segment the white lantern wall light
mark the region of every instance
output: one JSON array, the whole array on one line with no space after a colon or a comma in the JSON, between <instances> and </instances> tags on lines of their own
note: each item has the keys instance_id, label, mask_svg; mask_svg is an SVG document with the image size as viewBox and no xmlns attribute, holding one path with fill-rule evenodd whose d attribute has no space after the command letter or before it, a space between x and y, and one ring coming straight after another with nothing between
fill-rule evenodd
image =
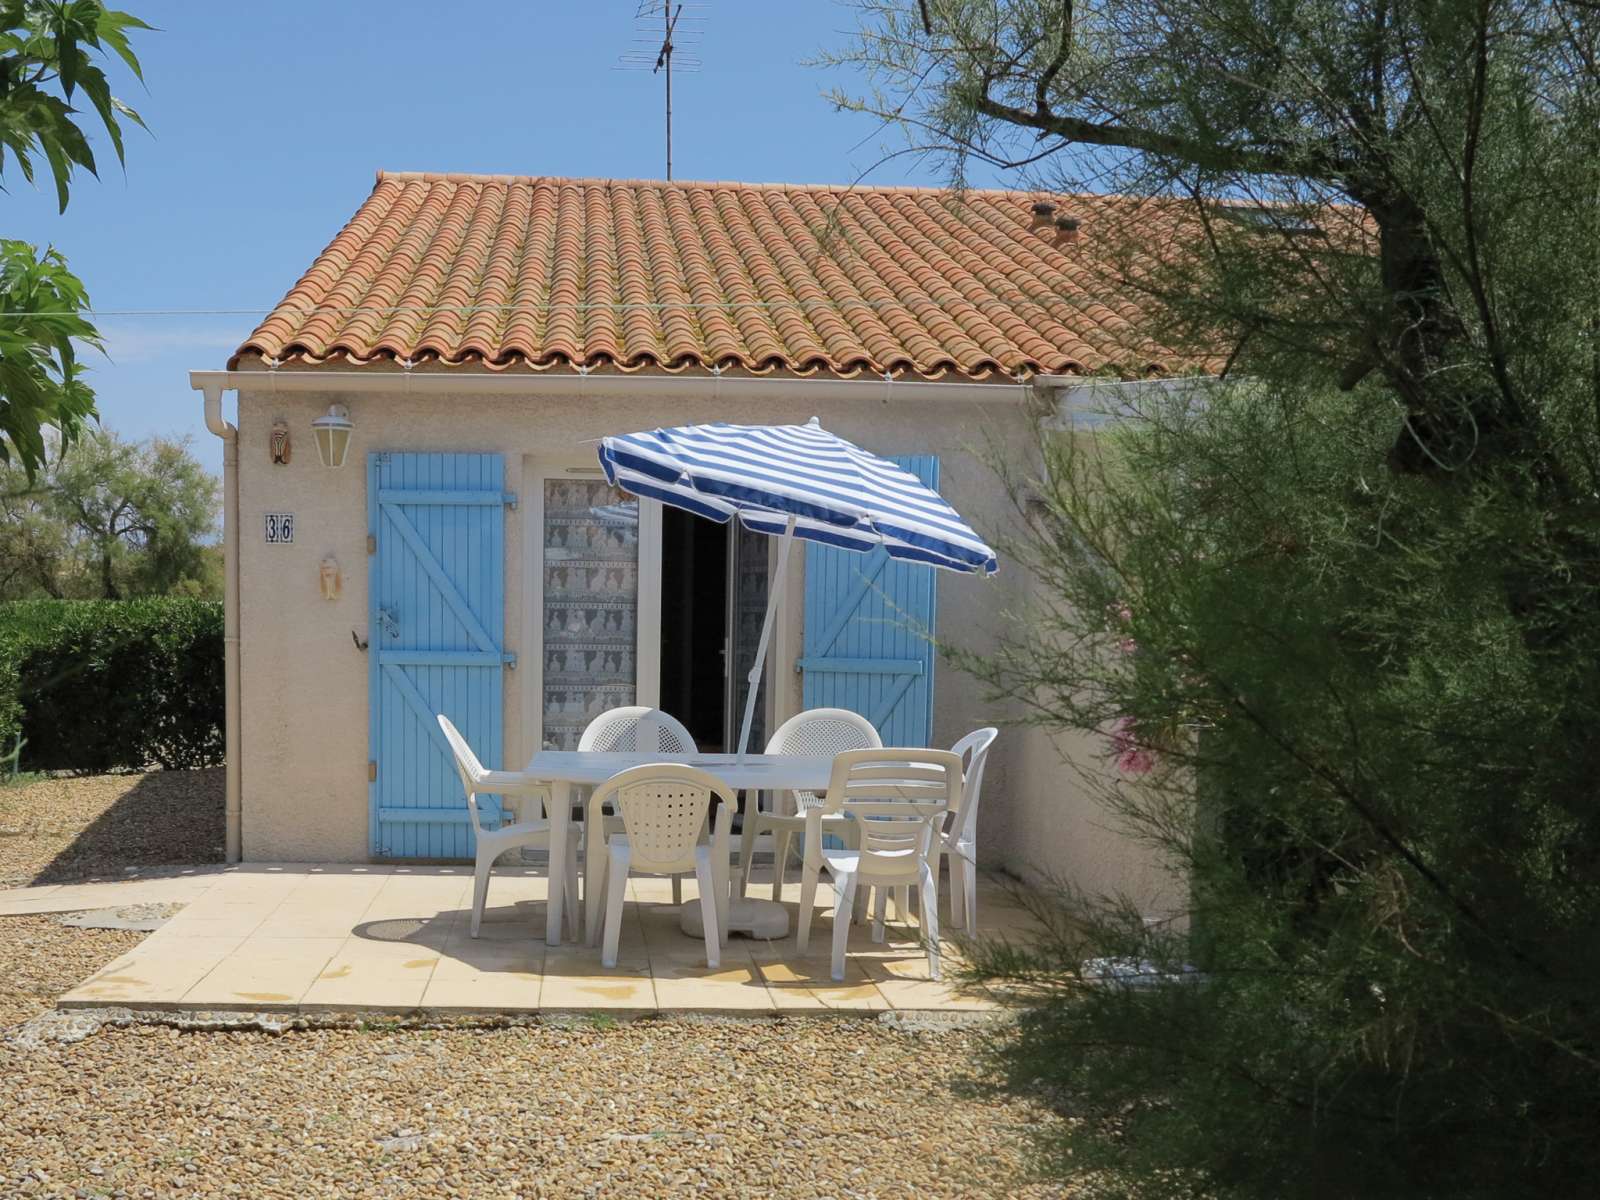
<instances>
[{"instance_id":1,"label":"white lantern wall light","mask_svg":"<svg viewBox=\"0 0 1600 1200\"><path fill-rule=\"evenodd\" d=\"M326 414L312 421L319 458L324 467L338 468L343 466L348 452L353 427L347 406L340 404L331 404Z\"/></svg>"}]
</instances>

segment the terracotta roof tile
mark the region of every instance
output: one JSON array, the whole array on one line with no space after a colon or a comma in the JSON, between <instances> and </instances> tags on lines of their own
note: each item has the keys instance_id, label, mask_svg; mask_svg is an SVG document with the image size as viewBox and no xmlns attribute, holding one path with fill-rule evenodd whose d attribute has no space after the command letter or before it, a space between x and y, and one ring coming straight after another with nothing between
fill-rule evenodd
<instances>
[{"instance_id":1,"label":"terracotta roof tile","mask_svg":"<svg viewBox=\"0 0 1600 1200\"><path fill-rule=\"evenodd\" d=\"M233 357L360 363L381 359L524 369L710 370L973 379L1110 371L1130 377L1187 366L1143 335L1137 296L1110 294L1094 233L1139 216L1135 201L1081 195L1062 205L1082 222L1078 241L1058 246L1053 226L1035 227L1027 193L628 181L380 172L372 195Z\"/></svg>"}]
</instances>

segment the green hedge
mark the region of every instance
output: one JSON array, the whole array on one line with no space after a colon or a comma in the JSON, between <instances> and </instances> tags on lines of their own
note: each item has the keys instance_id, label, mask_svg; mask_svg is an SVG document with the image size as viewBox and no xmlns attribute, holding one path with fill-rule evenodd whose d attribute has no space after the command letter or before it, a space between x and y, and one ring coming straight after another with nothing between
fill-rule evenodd
<instances>
[{"instance_id":1,"label":"green hedge","mask_svg":"<svg viewBox=\"0 0 1600 1200\"><path fill-rule=\"evenodd\" d=\"M116 769L191 768L222 762L224 709L222 608L217 602L172 598L123 601L35 601L0 604L0 755L9 752L19 731L25 742L20 764L23 770L107 771Z\"/></svg>"}]
</instances>

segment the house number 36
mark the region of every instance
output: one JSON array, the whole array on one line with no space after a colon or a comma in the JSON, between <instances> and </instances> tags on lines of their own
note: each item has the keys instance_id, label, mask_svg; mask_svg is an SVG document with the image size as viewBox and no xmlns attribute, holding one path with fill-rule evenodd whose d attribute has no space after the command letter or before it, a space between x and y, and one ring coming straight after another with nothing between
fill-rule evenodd
<instances>
[{"instance_id":1,"label":"house number 36","mask_svg":"<svg viewBox=\"0 0 1600 1200\"><path fill-rule=\"evenodd\" d=\"M283 544L292 543L294 539L294 515L290 513L266 513L264 524L265 541L270 544Z\"/></svg>"}]
</instances>

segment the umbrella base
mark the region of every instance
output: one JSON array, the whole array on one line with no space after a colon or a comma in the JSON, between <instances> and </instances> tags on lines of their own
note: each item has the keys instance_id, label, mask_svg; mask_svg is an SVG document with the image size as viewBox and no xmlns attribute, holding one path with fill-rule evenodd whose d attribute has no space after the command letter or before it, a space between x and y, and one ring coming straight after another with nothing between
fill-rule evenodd
<instances>
[{"instance_id":1,"label":"umbrella base","mask_svg":"<svg viewBox=\"0 0 1600 1200\"><path fill-rule=\"evenodd\" d=\"M729 905L729 933L737 933L764 940L776 940L787 936L790 924L788 910L783 904L774 901L749 898L734 898ZM693 938L704 939L704 929L700 904L697 900L680 906L680 927L683 933Z\"/></svg>"}]
</instances>

